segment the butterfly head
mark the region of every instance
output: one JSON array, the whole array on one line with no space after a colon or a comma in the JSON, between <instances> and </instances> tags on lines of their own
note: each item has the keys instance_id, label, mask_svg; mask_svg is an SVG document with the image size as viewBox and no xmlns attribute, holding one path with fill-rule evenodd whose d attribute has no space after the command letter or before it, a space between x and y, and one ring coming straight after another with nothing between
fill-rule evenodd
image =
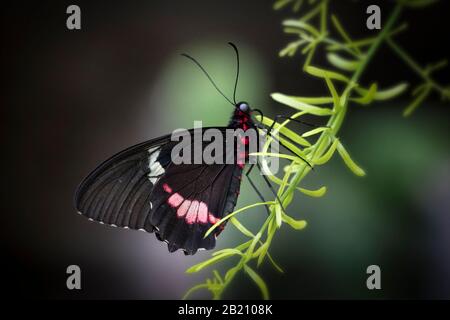
<instances>
[{"instance_id":1,"label":"butterfly head","mask_svg":"<svg viewBox=\"0 0 450 320\"><path fill-rule=\"evenodd\" d=\"M236 105L236 109L237 109L242 112L248 114L252 113L251 112L251 109L248 103L241 101L243 102L238 102Z\"/></svg>"}]
</instances>

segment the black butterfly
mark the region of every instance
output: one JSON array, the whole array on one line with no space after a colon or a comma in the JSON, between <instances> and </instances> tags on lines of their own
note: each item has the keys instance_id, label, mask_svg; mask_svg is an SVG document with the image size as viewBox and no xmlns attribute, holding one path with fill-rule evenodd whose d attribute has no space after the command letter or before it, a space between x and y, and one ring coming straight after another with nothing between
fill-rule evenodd
<instances>
[{"instance_id":1,"label":"black butterfly","mask_svg":"<svg viewBox=\"0 0 450 320\"><path fill-rule=\"evenodd\" d=\"M195 254L198 249L211 249L215 247L216 238L222 229L223 225L214 233L204 238L206 231L214 224L233 210L238 197L244 165L239 163L229 164L175 164L171 156L171 152L177 142L171 141L171 135L166 135L131 147L111 157L94 170L81 184L76 192L75 201L78 212L92 220L115 226L154 232L159 240L167 242L170 253L180 248L188 255ZM258 124L252 117L254 112L262 113L257 109L251 109L247 102L236 102L235 96L239 73L239 55L236 46L230 42L236 53L237 61L237 74L234 88L233 101L227 98L214 82L203 67L191 56L182 54L198 65L217 90L235 107L228 127L216 128L223 131L227 128L247 130L257 128ZM245 160L249 159L246 153Z\"/></svg>"}]
</instances>

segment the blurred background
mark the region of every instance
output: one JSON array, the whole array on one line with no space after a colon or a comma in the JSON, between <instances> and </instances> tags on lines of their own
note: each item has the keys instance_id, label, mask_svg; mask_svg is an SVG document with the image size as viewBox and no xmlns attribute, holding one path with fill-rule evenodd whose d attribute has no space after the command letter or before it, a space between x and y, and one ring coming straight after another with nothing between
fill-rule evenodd
<instances>
[{"instance_id":1,"label":"blurred background","mask_svg":"<svg viewBox=\"0 0 450 320\"><path fill-rule=\"evenodd\" d=\"M301 73L302 56L280 60L278 52L291 38L282 32L281 20L297 16L289 10L272 11L273 1L75 1L82 11L82 30L69 32L66 27L68 1L11 2L2 4L2 116L4 175L2 190L2 287L11 297L48 298L178 299L193 285L210 276L208 272L192 275L183 273L189 266L210 256L206 251L187 257L180 252L172 253L151 234L113 228L90 222L77 214L73 206L73 194L79 182L98 164L111 155L135 143L170 132L175 128L192 127L194 120L202 120L204 125L225 125L232 110L194 65L178 54L187 52L199 59L226 92L232 93L235 66L234 53L226 43L231 40L239 46L241 57L241 74L238 97L270 115L293 112L270 99L271 92L308 96L327 94L323 82ZM280 275L268 264L261 269L274 299L450 298L450 197L449 106L434 95L409 118L401 117L407 100L372 105L369 109L352 105L339 136L354 158L368 172L365 178L355 177L338 157L308 176L303 185L312 188L327 185L328 191L324 198L311 198L299 195L288 210L294 217L307 219L309 225L302 231L294 231L285 226L274 240L271 253L286 272ZM402 17L409 22L409 30L399 37L399 42L423 64L450 57L447 41L449 5L446 0L426 9L406 12ZM416 84L418 79L384 46L363 78L388 86L404 79ZM332 8L353 36L373 34L365 28L365 1L332 1ZM228 298L260 298L260 292L245 275L241 275L227 293ZM66 290L66 267L72 264L80 265L82 272L82 290ZM379 265L382 272L382 290L369 291L366 287L366 267L373 264ZM219 238L218 249L240 244L242 237L230 224ZM265 210L253 210L241 216L242 221L253 230L265 219ZM238 207L257 201L257 197L244 180ZM370 1L381 5L383 22L392 7L391 2ZM447 84L450 80L447 68L436 79ZM269 199L270 193L259 180L260 189ZM207 292L199 292L195 297L208 298Z\"/></svg>"}]
</instances>

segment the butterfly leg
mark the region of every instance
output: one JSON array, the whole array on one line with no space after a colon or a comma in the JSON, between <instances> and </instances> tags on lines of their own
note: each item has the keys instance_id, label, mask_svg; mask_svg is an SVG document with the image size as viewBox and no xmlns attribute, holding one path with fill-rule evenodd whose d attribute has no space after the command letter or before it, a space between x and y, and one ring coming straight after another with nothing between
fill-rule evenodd
<instances>
[{"instance_id":1,"label":"butterfly leg","mask_svg":"<svg viewBox=\"0 0 450 320\"><path fill-rule=\"evenodd\" d=\"M281 141L271 134L271 132L273 128L276 121L274 121L269 129L266 133L267 135L272 137L272 138L277 140L280 144L294 155L298 157L303 161L312 169L314 169L312 165L305 159L290 148L287 146ZM262 125L260 126L255 126L255 129L258 130L258 128L261 129L265 129L267 128ZM258 152L260 151L259 148L260 144L259 139L259 134L258 136L258 140L257 144ZM297 119L292 119L295 120Z\"/></svg>"},{"instance_id":2,"label":"butterfly leg","mask_svg":"<svg viewBox=\"0 0 450 320\"><path fill-rule=\"evenodd\" d=\"M310 168L314 170L313 165L312 167L311 163L294 151L284 144L278 139L277 139L278 141L280 144L281 145L293 154L298 157L307 164ZM271 133L267 132L268 135L275 139L276 139Z\"/></svg>"},{"instance_id":3,"label":"butterfly leg","mask_svg":"<svg viewBox=\"0 0 450 320\"><path fill-rule=\"evenodd\" d=\"M257 188L253 181L252 180L250 176L250 174L252 170L255 165L253 164L252 164L245 174L250 184L260 199L264 202L266 202L266 201L261 193ZM267 210L267 214L270 215L270 212L267 206L265 206L266 210Z\"/></svg>"},{"instance_id":4,"label":"butterfly leg","mask_svg":"<svg viewBox=\"0 0 450 320\"><path fill-rule=\"evenodd\" d=\"M277 193L270 182L266 176L267 175L262 174L262 176L267 185L275 197L276 199L279 203L281 207L281 208L286 215L286 212L283 206L282 202ZM257 166L261 173L263 171L259 163L260 162L257 162Z\"/></svg>"},{"instance_id":5,"label":"butterfly leg","mask_svg":"<svg viewBox=\"0 0 450 320\"><path fill-rule=\"evenodd\" d=\"M284 119L292 121L309 126L310 127L317 128L318 126L314 124L309 123L304 121L293 118L289 116L283 115L276 115L270 127L269 132L272 130L275 125L275 123L278 123L278 119Z\"/></svg>"}]
</instances>

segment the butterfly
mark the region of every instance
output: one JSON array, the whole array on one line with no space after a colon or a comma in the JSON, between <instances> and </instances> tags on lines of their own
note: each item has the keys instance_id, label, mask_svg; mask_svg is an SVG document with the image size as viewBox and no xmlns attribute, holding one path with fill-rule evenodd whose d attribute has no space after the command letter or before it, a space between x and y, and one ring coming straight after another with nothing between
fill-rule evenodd
<instances>
[{"instance_id":1,"label":"butterfly","mask_svg":"<svg viewBox=\"0 0 450 320\"><path fill-rule=\"evenodd\" d=\"M175 163L172 152L176 145L170 134L135 145L113 156L101 164L83 180L76 191L75 206L79 213L94 221L109 225L154 233L159 240L167 243L170 253L180 249L187 255L193 255L200 249L208 250L215 247L217 236L224 227L224 223L208 236L204 237L207 230L221 219L233 211L237 201L243 172L248 153L241 154L241 163L215 163L211 164L201 163ZM232 115L227 127L216 127L221 133L227 129L240 129L244 131L257 128L257 124L253 116L255 111L262 114L260 110L251 108L247 102L236 102L236 91L239 75L239 53L235 44L229 43L235 51L237 60L237 72L232 101L221 91L198 61L186 54L182 55L194 62L204 73L215 87L234 107ZM240 142L248 145L248 139ZM193 134L194 129L188 131Z\"/></svg>"}]
</instances>

